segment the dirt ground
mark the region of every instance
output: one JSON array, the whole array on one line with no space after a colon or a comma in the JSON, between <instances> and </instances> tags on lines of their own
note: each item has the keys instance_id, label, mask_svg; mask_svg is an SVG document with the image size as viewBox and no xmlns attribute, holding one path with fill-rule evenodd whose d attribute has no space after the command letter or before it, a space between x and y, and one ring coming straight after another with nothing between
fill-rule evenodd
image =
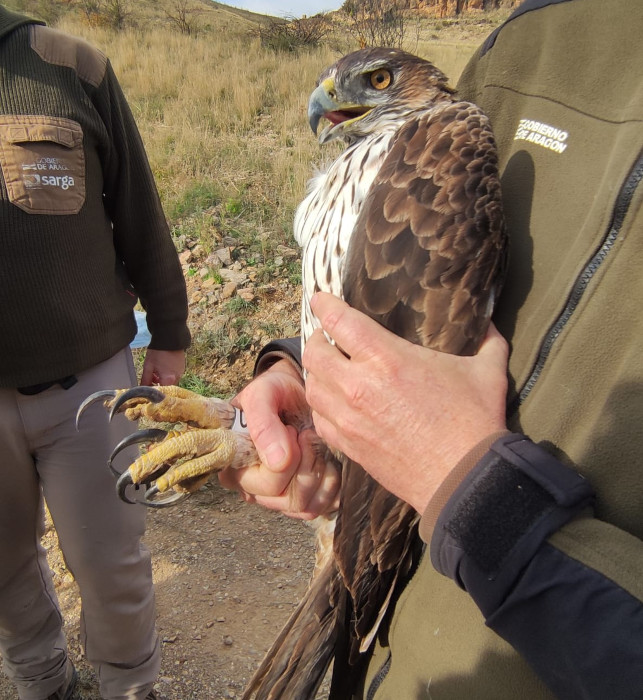
<instances>
[{"instance_id":1,"label":"dirt ground","mask_svg":"<svg viewBox=\"0 0 643 700\"><path fill-rule=\"evenodd\" d=\"M216 484L211 484L173 508L149 511L146 542L152 553L157 604L157 627L162 640L163 658L157 689L166 700L211 700L240 698L243 690L266 650L306 589L314 556L312 529L308 525L242 502L236 494L224 491ZM53 528L49 526L44 542L55 577L56 588L64 615L71 656L79 671L79 699L98 700L99 696L92 669L83 661L78 626L80 604L77 586L62 560ZM0 674L0 700L17 700L17 695L4 675Z\"/></svg>"}]
</instances>

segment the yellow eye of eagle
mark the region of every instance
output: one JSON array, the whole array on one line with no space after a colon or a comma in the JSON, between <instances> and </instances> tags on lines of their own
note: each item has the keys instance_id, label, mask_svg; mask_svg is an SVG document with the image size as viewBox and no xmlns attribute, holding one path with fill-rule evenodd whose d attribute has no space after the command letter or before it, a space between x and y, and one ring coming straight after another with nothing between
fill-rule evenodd
<instances>
[{"instance_id":1,"label":"yellow eye of eagle","mask_svg":"<svg viewBox=\"0 0 643 700\"><path fill-rule=\"evenodd\" d=\"M370 82L373 87L378 90L382 90L386 88L390 85L392 76L389 70L383 69L379 69L370 74Z\"/></svg>"}]
</instances>

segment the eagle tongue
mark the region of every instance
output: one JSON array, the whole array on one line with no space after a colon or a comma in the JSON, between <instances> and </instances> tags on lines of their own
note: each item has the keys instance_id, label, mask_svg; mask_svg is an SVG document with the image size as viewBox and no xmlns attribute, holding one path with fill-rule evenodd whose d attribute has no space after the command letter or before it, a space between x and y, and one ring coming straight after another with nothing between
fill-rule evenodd
<instances>
[{"instance_id":1,"label":"eagle tongue","mask_svg":"<svg viewBox=\"0 0 643 700\"><path fill-rule=\"evenodd\" d=\"M363 113L362 111L352 110L339 110L325 113L324 117L334 125L336 125L340 123L356 117Z\"/></svg>"}]
</instances>

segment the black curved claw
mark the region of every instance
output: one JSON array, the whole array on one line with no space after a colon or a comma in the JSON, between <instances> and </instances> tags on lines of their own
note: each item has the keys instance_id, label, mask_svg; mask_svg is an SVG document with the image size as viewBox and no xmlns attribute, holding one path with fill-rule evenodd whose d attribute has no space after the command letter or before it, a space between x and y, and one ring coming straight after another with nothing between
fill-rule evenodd
<instances>
[{"instance_id":1,"label":"black curved claw","mask_svg":"<svg viewBox=\"0 0 643 700\"><path fill-rule=\"evenodd\" d=\"M165 505L171 505L189 494L184 494L171 491L167 492L168 498L163 498L156 501L151 500L152 496L160 492L153 481L167 472L171 466L170 464L162 464L149 478L141 483L135 483L131 476L129 468L120 475L113 468L112 470L118 477L116 485L117 496L126 503L133 504L140 503L147 506L154 507L162 507ZM133 485L137 491L143 484L146 488L143 498L133 501L128 498L126 494L126 489Z\"/></svg>"},{"instance_id":2,"label":"black curved claw","mask_svg":"<svg viewBox=\"0 0 643 700\"><path fill-rule=\"evenodd\" d=\"M146 491L142 499L135 501L130 500L125 493L128 486L135 485L137 489L139 485L134 483L128 469L118 478L116 486L117 493L120 499L127 503L132 504L140 503L148 507L159 508L167 507L177 503L191 494L184 492L178 492L170 490L162 494L160 498L156 499L155 496L161 493L155 483L151 485ZM159 476L169 468L167 465L164 469L156 473L155 476Z\"/></svg>"},{"instance_id":3,"label":"black curved claw","mask_svg":"<svg viewBox=\"0 0 643 700\"><path fill-rule=\"evenodd\" d=\"M165 397L163 393L154 387L146 386L137 386L123 392L113 403L109 417L110 421L111 421L113 417L126 402L135 398L144 398L153 403L159 403L164 400Z\"/></svg>"},{"instance_id":4,"label":"black curved claw","mask_svg":"<svg viewBox=\"0 0 643 700\"><path fill-rule=\"evenodd\" d=\"M78 409L76 416L76 429L79 430L79 420L84 411L91 405L99 401L111 400L115 398L117 392L114 390L102 390L89 395L81 404Z\"/></svg>"},{"instance_id":5,"label":"black curved claw","mask_svg":"<svg viewBox=\"0 0 643 700\"><path fill-rule=\"evenodd\" d=\"M112 463L115 457L123 450L132 445L137 444L162 441L167 436L167 431L156 428L151 428L144 430L138 431L126 437L117 444L110 456L108 460L108 466L110 470L115 476L120 477L120 473L114 468Z\"/></svg>"},{"instance_id":6,"label":"black curved claw","mask_svg":"<svg viewBox=\"0 0 643 700\"><path fill-rule=\"evenodd\" d=\"M162 508L172 506L188 497L191 494L187 492L179 492L171 490L161 493L155 484L148 488L140 502L148 507L155 508ZM161 494L160 498L155 499L156 494Z\"/></svg>"},{"instance_id":7,"label":"black curved claw","mask_svg":"<svg viewBox=\"0 0 643 700\"><path fill-rule=\"evenodd\" d=\"M136 502L129 499L125 494L126 488L134 483L128 469L121 474L117 481L116 487L117 493L120 499L127 503L131 504L135 504Z\"/></svg>"}]
</instances>

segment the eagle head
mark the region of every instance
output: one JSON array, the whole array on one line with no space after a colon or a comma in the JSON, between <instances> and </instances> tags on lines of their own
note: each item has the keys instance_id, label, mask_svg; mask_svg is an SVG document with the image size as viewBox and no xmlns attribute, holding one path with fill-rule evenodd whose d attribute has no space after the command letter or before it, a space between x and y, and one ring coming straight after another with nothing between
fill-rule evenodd
<instances>
[{"instance_id":1,"label":"eagle head","mask_svg":"<svg viewBox=\"0 0 643 700\"><path fill-rule=\"evenodd\" d=\"M448 86L448 78L430 62L401 50L390 48L367 48L350 53L322 72L315 89L309 98L308 109L309 124L315 134L322 117L331 123L318 135L321 144L341 137L351 142L380 130L388 124L398 125L414 112L427 109L438 100L451 100L454 90Z\"/></svg>"}]
</instances>

